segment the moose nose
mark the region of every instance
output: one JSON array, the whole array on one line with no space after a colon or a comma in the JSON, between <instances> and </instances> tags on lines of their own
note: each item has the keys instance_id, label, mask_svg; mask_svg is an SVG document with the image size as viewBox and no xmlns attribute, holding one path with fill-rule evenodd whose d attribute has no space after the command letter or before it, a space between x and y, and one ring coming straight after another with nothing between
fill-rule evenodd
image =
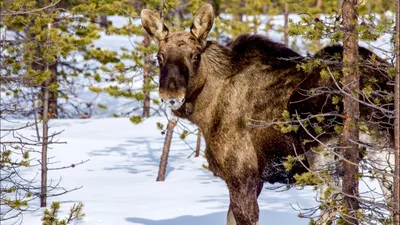
<instances>
[{"instance_id":1,"label":"moose nose","mask_svg":"<svg viewBox=\"0 0 400 225\"><path fill-rule=\"evenodd\" d=\"M174 98L166 99L165 101L167 105L168 106L173 109L175 110L179 108L183 105L185 99L184 98L184 97L180 98Z\"/></svg>"}]
</instances>

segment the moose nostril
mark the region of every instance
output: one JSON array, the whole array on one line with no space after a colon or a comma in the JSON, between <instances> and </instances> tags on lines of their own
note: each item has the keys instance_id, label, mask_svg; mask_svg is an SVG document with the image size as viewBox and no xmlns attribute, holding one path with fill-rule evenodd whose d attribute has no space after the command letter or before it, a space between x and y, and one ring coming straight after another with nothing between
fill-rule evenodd
<instances>
[{"instance_id":1,"label":"moose nostril","mask_svg":"<svg viewBox=\"0 0 400 225\"><path fill-rule=\"evenodd\" d=\"M170 100L169 103L172 107L175 103L175 100Z\"/></svg>"}]
</instances>

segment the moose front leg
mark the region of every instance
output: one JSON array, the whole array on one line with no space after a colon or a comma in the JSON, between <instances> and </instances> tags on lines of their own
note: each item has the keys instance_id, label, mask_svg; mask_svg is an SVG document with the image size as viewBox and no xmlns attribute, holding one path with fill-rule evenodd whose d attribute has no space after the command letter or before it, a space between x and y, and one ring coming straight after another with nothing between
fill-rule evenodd
<instances>
[{"instance_id":1,"label":"moose front leg","mask_svg":"<svg viewBox=\"0 0 400 225\"><path fill-rule=\"evenodd\" d=\"M237 225L235 218L232 211L231 204L229 207L227 218L227 225Z\"/></svg>"},{"instance_id":2,"label":"moose front leg","mask_svg":"<svg viewBox=\"0 0 400 225\"><path fill-rule=\"evenodd\" d=\"M227 179L227 184L229 189L230 197L230 203L227 221L227 225L258 225L259 215L259 209L257 201L258 196L262 187L260 184L259 178L256 176L244 176L240 178Z\"/></svg>"},{"instance_id":3,"label":"moose front leg","mask_svg":"<svg viewBox=\"0 0 400 225\"><path fill-rule=\"evenodd\" d=\"M230 197L230 209L232 212L233 218L230 220L235 222L236 225L258 225L259 215L259 209L257 201L256 185L252 182L246 182L242 183L238 181L236 181L233 187L229 187Z\"/></svg>"},{"instance_id":4,"label":"moose front leg","mask_svg":"<svg viewBox=\"0 0 400 225\"><path fill-rule=\"evenodd\" d=\"M218 166L222 176L226 183L230 194L230 209L231 213L228 213L228 225L254 225L258 224L259 210L257 200L258 195L262 187L259 184L261 180L259 174L257 153L253 146L250 136L245 132L230 133L232 134L223 133L219 139L219 142L214 148L210 148L210 151L208 161L212 161L211 158L214 158L216 163ZM232 130L230 126L226 129L222 129L228 131Z\"/></svg>"},{"instance_id":5,"label":"moose front leg","mask_svg":"<svg viewBox=\"0 0 400 225\"><path fill-rule=\"evenodd\" d=\"M227 225L237 225L232 209L231 205L230 204L228 213L227 218ZM257 197L259 196L262 190L263 186L263 182L261 180L257 186ZM256 225L259 225L259 221L257 221Z\"/></svg>"}]
</instances>

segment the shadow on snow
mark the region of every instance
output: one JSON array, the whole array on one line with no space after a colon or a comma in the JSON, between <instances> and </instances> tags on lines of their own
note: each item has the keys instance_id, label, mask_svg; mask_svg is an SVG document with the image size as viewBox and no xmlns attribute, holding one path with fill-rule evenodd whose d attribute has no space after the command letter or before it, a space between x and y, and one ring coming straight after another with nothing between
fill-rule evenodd
<instances>
[{"instance_id":1,"label":"shadow on snow","mask_svg":"<svg viewBox=\"0 0 400 225\"><path fill-rule=\"evenodd\" d=\"M217 212L204 215L196 216L182 216L168 219L154 220L142 218L138 218L130 217L124 219L127 221L133 223L141 224L146 225L188 225L186 224L195 225L203 225L207 224L214 225L221 225L226 224L226 218L227 212ZM308 219L300 220L295 214L286 212L279 212L267 210L260 210L260 224L267 224L274 225L281 224L285 225L294 224L298 225L303 224L308 224Z\"/></svg>"},{"instance_id":2,"label":"shadow on snow","mask_svg":"<svg viewBox=\"0 0 400 225\"><path fill-rule=\"evenodd\" d=\"M103 169L108 171L119 170L134 174L139 173L146 174L149 176L156 176L153 171L158 171L162 149L164 142L164 135L160 138L152 138L140 137L127 140L119 145L99 150L94 150L88 153L89 156L94 157L98 157L119 156L124 158L122 165L120 160L118 160L118 164L114 165L106 165ZM174 168L175 161L179 161L186 160L191 153L191 151L181 150L189 147L184 146L180 140L174 139L172 141L171 149L174 153L169 155L166 176L174 170L182 170L186 168Z\"/></svg>"}]
</instances>

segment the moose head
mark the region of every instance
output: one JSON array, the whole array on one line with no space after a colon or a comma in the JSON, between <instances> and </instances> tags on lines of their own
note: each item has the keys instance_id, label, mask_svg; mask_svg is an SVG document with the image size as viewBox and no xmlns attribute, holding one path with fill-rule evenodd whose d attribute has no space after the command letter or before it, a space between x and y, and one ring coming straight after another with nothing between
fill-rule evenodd
<instances>
[{"instance_id":1,"label":"moose head","mask_svg":"<svg viewBox=\"0 0 400 225\"><path fill-rule=\"evenodd\" d=\"M169 30L157 14L150 10L146 9L141 11L141 19L142 25L146 31L158 45L159 49L157 56L160 69L159 84L159 93L162 101L166 102L168 106L175 110L179 109L182 105L187 97L191 95L196 90L196 86L199 85L199 80L203 80L206 78L199 75L199 71L203 53L206 47L206 40L214 22L214 15L212 5L206 4L199 9L196 13L189 31L169 32Z\"/></svg>"}]
</instances>

